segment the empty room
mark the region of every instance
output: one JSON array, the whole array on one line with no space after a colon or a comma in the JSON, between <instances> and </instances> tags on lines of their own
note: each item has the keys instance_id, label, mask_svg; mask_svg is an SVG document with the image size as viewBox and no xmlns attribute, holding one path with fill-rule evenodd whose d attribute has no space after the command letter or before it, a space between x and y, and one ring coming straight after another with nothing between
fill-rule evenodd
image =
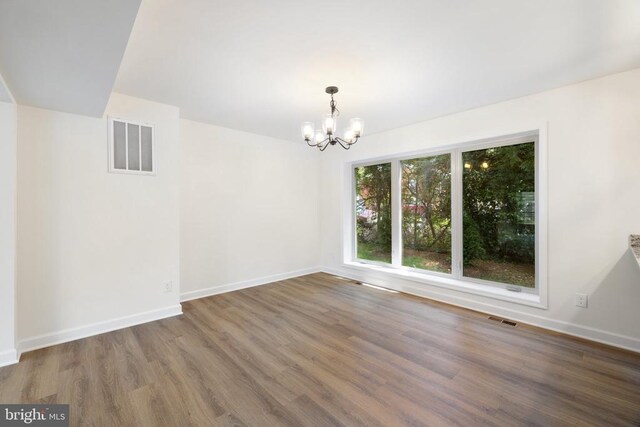
<instances>
[{"instance_id":1,"label":"empty room","mask_svg":"<svg viewBox=\"0 0 640 427\"><path fill-rule=\"evenodd\" d=\"M0 0L0 426L640 426L640 0L348 0L323 2L247 0Z\"/></svg>"}]
</instances>

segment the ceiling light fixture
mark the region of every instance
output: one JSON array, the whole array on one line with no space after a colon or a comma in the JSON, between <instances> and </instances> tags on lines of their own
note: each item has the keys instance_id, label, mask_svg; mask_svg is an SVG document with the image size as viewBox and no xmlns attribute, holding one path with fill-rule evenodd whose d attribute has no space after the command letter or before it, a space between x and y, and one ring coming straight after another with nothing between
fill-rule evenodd
<instances>
[{"instance_id":1,"label":"ceiling light fixture","mask_svg":"<svg viewBox=\"0 0 640 427\"><path fill-rule=\"evenodd\" d=\"M330 103L331 112L323 117L322 125L322 129L314 130L314 123L305 121L302 125L302 135L309 146L316 147L323 151L330 145L334 145L338 144L347 150L362 137L364 123L362 119L353 117L350 121L350 127L345 133L343 138L335 137L336 129L337 117L340 113L336 107L336 103L333 97L338 91L337 86L328 86L325 91L332 96Z\"/></svg>"}]
</instances>

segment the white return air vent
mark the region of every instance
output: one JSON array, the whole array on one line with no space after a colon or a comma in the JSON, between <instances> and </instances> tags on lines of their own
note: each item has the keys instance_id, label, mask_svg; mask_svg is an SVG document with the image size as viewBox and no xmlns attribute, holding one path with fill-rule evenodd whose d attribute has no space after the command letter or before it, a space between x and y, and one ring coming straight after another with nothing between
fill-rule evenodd
<instances>
[{"instance_id":1,"label":"white return air vent","mask_svg":"<svg viewBox=\"0 0 640 427\"><path fill-rule=\"evenodd\" d=\"M155 143L154 127L150 124L129 121L111 117L108 119L109 127L109 172L118 173L150 175L155 175L156 166L155 157L156 148Z\"/></svg>"}]
</instances>

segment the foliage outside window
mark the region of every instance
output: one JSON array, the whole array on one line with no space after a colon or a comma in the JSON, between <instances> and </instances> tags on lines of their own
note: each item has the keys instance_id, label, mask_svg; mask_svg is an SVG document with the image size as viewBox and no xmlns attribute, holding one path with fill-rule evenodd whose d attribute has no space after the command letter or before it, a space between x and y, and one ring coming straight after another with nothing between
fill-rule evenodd
<instances>
[{"instance_id":1,"label":"foliage outside window","mask_svg":"<svg viewBox=\"0 0 640 427\"><path fill-rule=\"evenodd\" d=\"M450 154L401 161L402 185L402 237L403 247L402 266L448 273L451 273L451 158Z\"/></svg>"},{"instance_id":2,"label":"foliage outside window","mask_svg":"<svg viewBox=\"0 0 640 427\"><path fill-rule=\"evenodd\" d=\"M533 143L520 144L465 152L462 155L464 165L463 180L463 276L535 288L535 155Z\"/></svg>"},{"instance_id":3,"label":"foliage outside window","mask_svg":"<svg viewBox=\"0 0 640 427\"><path fill-rule=\"evenodd\" d=\"M516 285L524 289L536 289L536 143L534 137L513 139L511 144L504 141L452 149L442 154L395 159L379 164L354 167L355 181L355 255L358 260L390 264L397 268L408 268L446 274L494 285Z\"/></svg>"},{"instance_id":4,"label":"foliage outside window","mask_svg":"<svg viewBox=\"0 0 640 427\"><path fill-rule=\"evenodd\" d=\"M357 250L357 258L367 260L391 263L392 232L391 227L391 163L375 165L355 167Z\"/></svg>"}]
</instances>

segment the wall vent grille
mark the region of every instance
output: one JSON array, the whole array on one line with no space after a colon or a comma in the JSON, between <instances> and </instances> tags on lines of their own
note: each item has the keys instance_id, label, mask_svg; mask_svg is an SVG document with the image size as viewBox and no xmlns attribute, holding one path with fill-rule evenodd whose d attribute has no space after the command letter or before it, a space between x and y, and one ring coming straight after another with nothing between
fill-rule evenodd
<instances>
[{"instance_id":1,"label":"wall vent grille","mask_svg":"<svg viewBox=\"0 0 640 427\"><path fill-rule=\"evenodd\" d=\"M512 327L517 327L518 323L514 321L494 316L489 316L488 319L489 320L502 324Z\"/></svg>"},{"instance_id":2,"label":"wall vent grille","mask_svg":"<svg viewBox=\"0 0 640 427\"><path fill-rule=\"evenodd\" d=\"M155 148L154 125L128 121L110 117L108 121L109 125L109 171L119 173L128 173L148 175L154 175L156 170L155 161Z\"/></svg>"}]
</instances>

